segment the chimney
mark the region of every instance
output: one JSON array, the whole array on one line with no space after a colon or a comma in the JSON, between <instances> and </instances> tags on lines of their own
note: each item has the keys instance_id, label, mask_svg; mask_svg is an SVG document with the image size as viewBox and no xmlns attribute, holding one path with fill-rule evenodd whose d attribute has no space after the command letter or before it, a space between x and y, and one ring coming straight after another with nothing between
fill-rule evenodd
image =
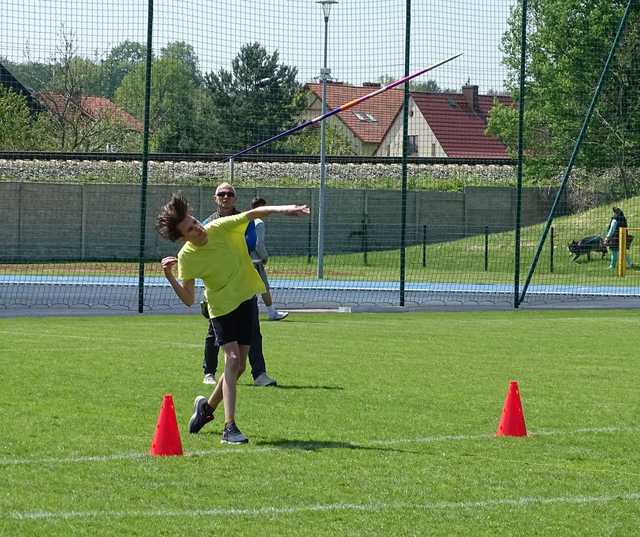
<instances>
[{"instance_id":1,"label":"chimney","mask_svg":"<svg viewBox=\"0 0 640 537\"><path fill-rule=\"evenodd\" d=\"M472 112L477 113L479 112L478 97L478 85L466 85L462 88L465 101L468 107Z\"/></svg>"}]
</instances>

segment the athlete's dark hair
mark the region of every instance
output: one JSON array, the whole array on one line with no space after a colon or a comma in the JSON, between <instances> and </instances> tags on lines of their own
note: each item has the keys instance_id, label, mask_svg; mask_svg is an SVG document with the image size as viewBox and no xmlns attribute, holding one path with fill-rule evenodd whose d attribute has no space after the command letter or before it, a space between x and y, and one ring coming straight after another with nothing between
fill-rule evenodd
<instances>
[{"instance_id":1,"label":"athlete's dark hair","mask_svg":"<svg viewBox=\"0 0 640 537\"><path fill-rule=\"evenodd\" d=\"M178 226L190 212L190 207L188 202L181 192L173 193L170 201L163 206L156 220L156 229L163 238L173 241L179 240L182 236L178 229Z\"/></svg>"}]
</instances>

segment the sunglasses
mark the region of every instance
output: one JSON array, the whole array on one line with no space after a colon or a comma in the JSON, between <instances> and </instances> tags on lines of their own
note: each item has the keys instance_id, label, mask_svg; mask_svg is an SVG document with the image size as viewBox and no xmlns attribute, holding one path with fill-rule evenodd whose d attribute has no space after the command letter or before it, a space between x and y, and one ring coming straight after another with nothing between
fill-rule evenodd
<instances>
[{"instance_id":1,"label":"sunglasses","mask_svg":"<svg viewBox=\"0 0 640 537\"><path fill-rule=\"evenodd\" d=\"M231 198L235 197L235 193L234 193L230 191L222 191L215 194L217 195L215 196L223 198L226 197Z\"/></svg>"}]
</instances>

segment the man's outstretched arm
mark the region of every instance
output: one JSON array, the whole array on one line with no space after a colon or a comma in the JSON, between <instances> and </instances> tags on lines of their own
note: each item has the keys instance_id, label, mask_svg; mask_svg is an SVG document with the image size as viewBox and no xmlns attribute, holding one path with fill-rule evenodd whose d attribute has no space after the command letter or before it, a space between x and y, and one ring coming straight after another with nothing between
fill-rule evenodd
<instances>
[{"instance_id":1,"label":"man's outstretched arm","mask_svg":"<svg viewBox=\"0 0 640 537\"><path fill-rule=\"evenodd\" d=\"M173 268L177 262L177 258L173 256L162 258L161 264L166 278L169 282L177 295L185 305L192 306L195 301L195 280L185 280L181 283L176 279L173 273Z\"/></svg>"},{"instance_id":2,"label":"man's outstretched arm","mask_svg":"<svg viewBox=\"0 0 640 537\"><path fill-rule=\"evenodd\" d=\"M250 220L254 220L257 218L262 218L272 214L283 214L289 216L297 216L308 215L310 211L309 207L305 205L281 205L277 206L263 206L250 210L245 213Z\"/></svg>"}]
</instances>

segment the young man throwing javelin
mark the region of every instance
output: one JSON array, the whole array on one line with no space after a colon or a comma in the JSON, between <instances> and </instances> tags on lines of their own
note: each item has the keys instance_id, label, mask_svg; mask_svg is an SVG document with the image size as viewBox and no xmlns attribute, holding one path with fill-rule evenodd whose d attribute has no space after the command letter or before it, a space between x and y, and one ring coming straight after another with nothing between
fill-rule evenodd
<instances>
[{"instance_id":1,"label":"young man throwing javelin","mask_svg":"<svg viewBox=\"0 0 640 537\"><path fill-rule=\"evenodd\" d=\"M174 194L158 215L156 227L161 236L172 241L181 240L185 242L177 257L165 257L161 263L165 276L180 299L187 306L193 305L195 298L195 278L201 279L205 287L205 295L217 339L225 354L224 371L208 400L200 395L196 400L194 413L189 423L189 432L196 432L213 419L213 413L221 401L224 405L225 423L222 435L222 443L241 444L249 442L247 437L241 433L235 422L236 390L237 381L245 368L247 355L252 339L254 317L257 313L256 295L265 293L265 286L253 265L247 249L244 234L249 221L277 213L293 216L309 214L309 208L303 205L266 206L215 220L204 226L192 216L188 201L180 194ZM178 264L178 280L173 273L173 267Z\"/></svg>"}]
</instances>

